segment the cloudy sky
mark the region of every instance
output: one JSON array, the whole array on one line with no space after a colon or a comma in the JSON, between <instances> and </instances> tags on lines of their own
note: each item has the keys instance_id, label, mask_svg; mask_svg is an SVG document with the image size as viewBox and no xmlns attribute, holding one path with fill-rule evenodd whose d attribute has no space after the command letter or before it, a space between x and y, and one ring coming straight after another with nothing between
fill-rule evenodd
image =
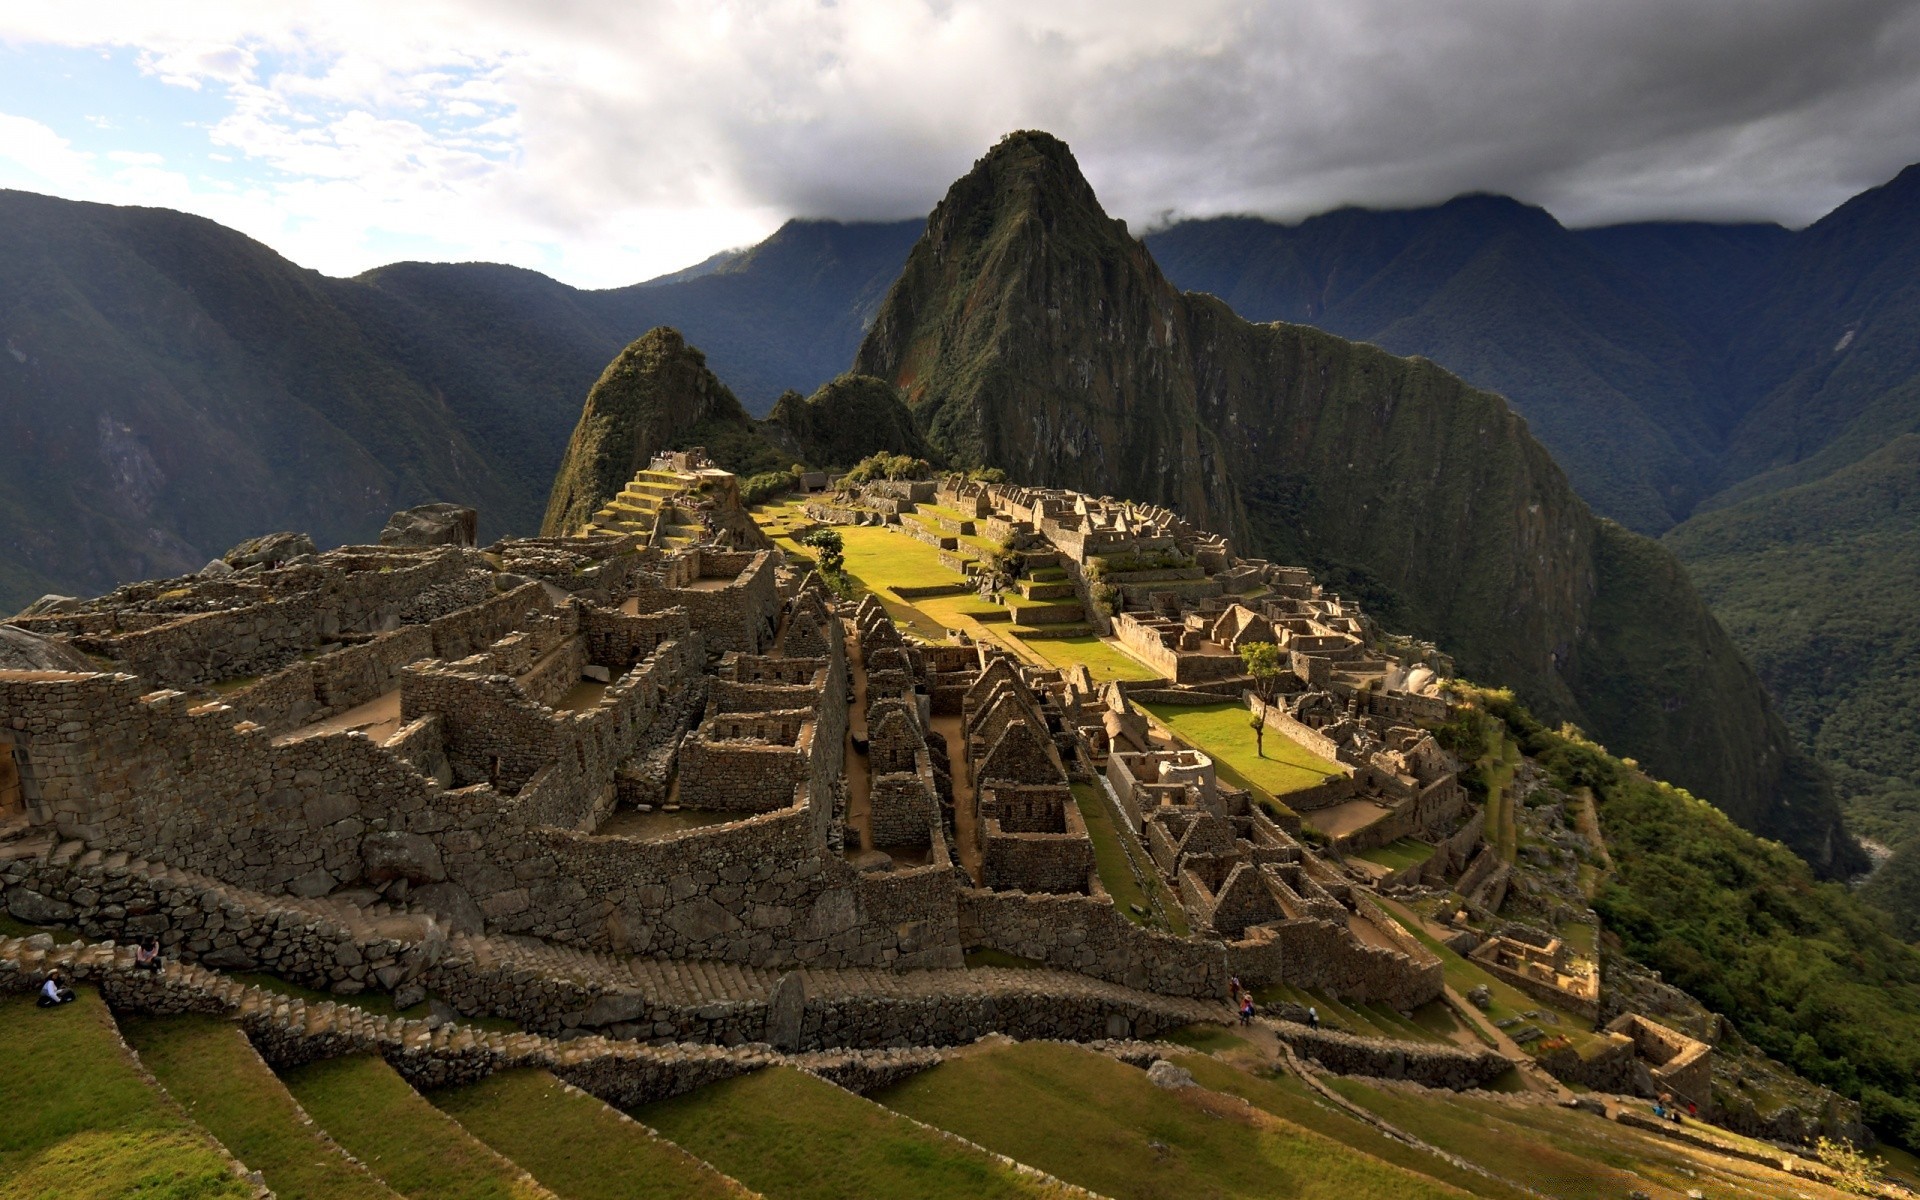
<instances>
[{"instance_id":1,"label":"cloudy sky","mask_svg":"<svg viewBox=\"0 0 1920 1200\"><path fill-rule=\"evenodd\" d=\"M895 218L920 215L1004 131L1039 126L1067 138L1109 209L1141 227L1176 216L1248 211L1292 219L1344 203L1403 206L1486 189L1541 203L1571 225L1653 217L1766 218L1800 225L1920 158L1920 0L988 0L825 0L742 3L640 0L331 0L324 4L223 0L182 3L7 0L0 4L0 185L84 199L185 208L246 231L303 265L342 275L401 258L512 261L587 287L630 283L759 239L788 217Z\"/></svg>"}]
</instances>

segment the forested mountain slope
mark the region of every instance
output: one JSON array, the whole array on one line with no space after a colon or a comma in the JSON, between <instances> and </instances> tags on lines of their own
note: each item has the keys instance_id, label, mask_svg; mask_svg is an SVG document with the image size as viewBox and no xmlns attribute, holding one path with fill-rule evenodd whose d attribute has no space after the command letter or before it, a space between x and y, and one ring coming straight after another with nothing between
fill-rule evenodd
<instances>
[{"instance_id":1,"label":"forested mountain slope","mask_svg":"<svg viewBox=\"0 0 1920 1200\"><path fill-rule=\"evenodd\" d=\"M1467 674L1509 683L1549 715L1576 721L1831 870L1856 862L1824 779L1794 745L1750 670L1667 551L1594 515L1507 404L1436 367L1297 325L1250 325L1216 298L1178 292L1122 224L1107 217L1062 142L1030 132L1005 139L948 192L875 320L855 368L897 384L936 450L957 464L1001 466L1014 478L1164 502L1262 552L1315 566L1359 591L1384 621L1446 645Z\"/></svg>"}]
</instances>

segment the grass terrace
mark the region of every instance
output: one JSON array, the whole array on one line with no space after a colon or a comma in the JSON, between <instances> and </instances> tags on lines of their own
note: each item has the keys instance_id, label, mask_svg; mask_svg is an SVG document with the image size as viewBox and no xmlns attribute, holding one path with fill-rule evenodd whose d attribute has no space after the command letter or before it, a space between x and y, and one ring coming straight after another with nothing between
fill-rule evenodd
<instances>
[{"instance_id":1,"label":"grass terrace","mask_svg":"<svg viewBox=\"0 0 1920 1200\"><path fill-rule=\"evenodd\" d=\"M1423 862L1433 854L1434 845L1411 838L1402 838L1390 844L1358 853L1351 856L1394 870L1400 870Z\"/></svg>"},{"instance_id":2,"label":"grass terrace","mask_svg":"<svg viewBox=\"0 0 1920 1200\"><path fill-rule=\"evenodd\" d=\"M1529 1193L1456 1165L1426 1151L1399 1141L1327 1102L1290 1073L1254 1074L1202 1054L1181 1055L1172 1060L1192 1073L1199 1085L1221 1093L1240 1097L1261 1110L1391 1164L1432 1177L1483 1200L1520 1200Z\"/></svg>"},{"instance_id":3,"label":"grass terrace","mask_svg":"<svg viewBox=\"0 0 1920 1200\"><path fill-rule=\"evenodd\" d=\"M551 1194L424 1099L379 1057L357 1056L315 1062L284 1073L285 1082L301 1105L337 1142L396 1192L440 1200L546 1200Z\"/></svg>"},{"instance_id":4,"label":"grass terrace","mask_svg":"<svg viewBox=\"0 0 1920 1200\"><path fill-rule=\"evenodd\" d=\"M477 1084L431 1092L431 1103L457 1120L469 1132L528 1171L564 1200L670 1200L742 1196L741 1188L683 1150L595 1098L568 1088L546 1070L516 1070L498 1073Z\"/></svg>"},{"instance_id":5,"label":"grass terrace","mask_svg":"<svg viewBox=\"0 0 1920 1200\"><path fill-rule=\"evenodd\" d=\"M1154 888L1169 927L1163 926L1128 857L1129 848L1145 862L1145 854L1129 828L1114 819L1111 808L1096 784L1075 783L1071 785L1078 809L1084 820L1094 847L1097 873L1102 886L1113 900L1117 911L1136 924L1162 929L1185 937L1189 931L1184 911L1156 873L1151 874L1147 886ZM1145 916L1132 910L1135 904L1146 910Z\"/></svg>"},{"instance_id":6,"label":"grass terrace","mask_svg":"<svg viewBox=\"0 0 1920 1200\"><path fill-rule=\"evenodd\" d=\"M635 1111L634 1116L753 1190L776 1200L838 1200L845 1197L912 1197L916 1200L963 1200L1061 1195L1058 1189L1024 1176L992 1158L917 1125L861 1097L791 1068L776 1067L726 1081Z\"/></svg>"},{"instance_id":7,"label":"grass terrace","mask_svg":"<svg viewBox=\"0 0 1920 1200\"><path fill-rule=\"evenodd\" d=\"M1030 1041L986 1048L958 1056L875 1096L881 1103L1115 1200L1155 1200L1178 1197L1298 1197L1331 1200L1415 1200L1466 1195L1234 1099L1202 1088L1162 1089L1148 1081L1145 1072L1080 1047Z\"/></svg>"},{"instance_id":8,"label":"grass terrace","mask_svg":"<svg viewBox=\"0 0 1920 1200\"><path fill-rule=\"evenodd\" d=\"M227 1159L181 1109L145 1080L121 1042L108 1007L92 988L80 988L75 1003L43 1012L26 995L0 998L0 1093L8 1101L0 1129L0 1194L9 1197L60 1197L64 1200L112 1200L129 1195L168 1200L253 1196L253 1188L230 1172Z\"/></svg>"},{"instance_id":9,"label":"grass terrace","mask_svg":"<svg viewBox=\"0 0 1920 1200\"><path fill-rule=\"evenodd\" d=\"M1076 665L1086 665L1096 685L1114 681L1146 681L1161 678L1157 673L1108 642L1092 634L1060 638L1039 638L1025 639L1028 647L1051 664L1064 668Z\"/></svg>"},{"instance_id":10,"label":"grass terrace","mask_svg":"<svg viewBox=\"0 0 1920 1200\"><path fill-rule=\"evenodd\" d=\"M1612 1200L1638 1192L1658 1197L1683 1197L1691 1193L1719 1197L1779 1198L1782 1176L1754 1165L1704 1153L1654 1135L1626 1128L1592 1115L1538 1104L1517 1104L1461 1095L1439 1105L1418 1094L1370 1085L1352 1077L1330 1077L1333 1090L1410 1133L1501 1176L1565 1200ZM1831 1188L1796 1177L1792 1187L1799 1196L1829 1200L1841 1194Z\"/></svg>"},{"instance_id":11,"label":"grass terrace","mask_svg":"<svg viewBox=\"0 0 1920 1200\"><path fill-rule=\"evenodd\" d=\"M128 1039L167 1091L249 1168L260 1171L268 1186L282 1197L321 1196L343 1200L394 1200L394 1193L322 1136L317 1128L303 1119L300 1108L281 1081L260 1058L237 1023L205 1016L135 1018L123 1026Z\"/></svg>"},{"instance_id":12,"label":"grass terrace","mask_svg":"<svg viewBox=\"0 0 1920 1200\"><path fill-rule=\"evenodd\" d=\"M1278 799L1344 773L1339 768L1270 728L1264 735L1265 756L1257 755L1249 711L1241 705L1226 702L1197 706L1146 703L1144 707L1179 739L1213 757L1218 773L1230 783Z\"/></svg>"}]
</instances>

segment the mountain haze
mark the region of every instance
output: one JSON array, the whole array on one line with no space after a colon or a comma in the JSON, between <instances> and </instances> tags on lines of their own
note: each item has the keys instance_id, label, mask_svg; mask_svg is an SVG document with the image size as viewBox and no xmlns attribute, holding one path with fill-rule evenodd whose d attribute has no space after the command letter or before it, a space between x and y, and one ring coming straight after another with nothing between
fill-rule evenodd
<instances>
[{"instance_id":1,"label":"mountain haze","mask_svg":"<svg viewBox=\"0 0 1920 1200\"><path fill-rule=\"evenodd\" d=\"M570 288L536 272L492 264L395 264L344 280L299 268L257 242L205 219L160 209L113 207L0 190L0 611L11 612L44 592L100 593L128 580L190 572L241 540L278 527L310 531L322 545L371 540L394 509L439 498L479 508L484 536L535 531L583 397L611 358L644 330L670 321L694 334L760 413L789 387L809 391L842 372L920 225L791 221L767 241L694 277L599 292Z\"/></svg>"},{"instance_id":2,"label":"mountain haze","mask_svg":"<svg viewBox=\"0 0 1920 1200\"><path fill-rule=\"evenodd\" d=\"M855 368L898 385L933 447L956 464L997 465L1022 480L1175 504L1193 521L1229 532L1254 551L1319 567L1361 594L1387 624L1439 641L1469 675L1512 685L1545 713L1576 722L1830 870L1856 863L1823 776L1797 749L1744 661L1666 550L1594 515L1506 403L1425 361L1408 360L1301 325L1247 323L1216 297L1178 292L1160 272L1149 250L1104 213L1063 142L1029 132L1005 139L948 192L874 321Z\"/></svg>"}]
</instances>

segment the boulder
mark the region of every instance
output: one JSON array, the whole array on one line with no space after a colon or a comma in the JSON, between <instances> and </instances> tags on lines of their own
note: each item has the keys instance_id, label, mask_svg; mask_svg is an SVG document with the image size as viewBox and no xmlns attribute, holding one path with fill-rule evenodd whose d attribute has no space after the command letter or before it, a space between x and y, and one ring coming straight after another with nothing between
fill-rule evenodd
<instances>
[{"instance_id":1,"label":"boulder","mask_svg":"<svg viewBox=\"0 0 1920 1200\"><path fill-rule=\"evenodd\" d=\"M217 558L207 563L197 574L199 578L218 578L234 574L234 568L223 559Z\"/></svg>"},{"instance_id":2,"label":"boulder","mask_svg":"<svg viewBox=\"0 0 1920 1200\"><path fill-rule=\"evenodd\" d=\"M17 886L8 890L6 894L6 908L12 917L27 924L44 925L57 924L72 920L76 911L73 906L24 887Z\"/></svg>"},{"instance_id":3,"label":"boulder","mask_svg":"<svg viewBox=\"0 0 1920 1200\"><path fill-rule=\"evenodd\" d=\"M1147 1070L1148 1078L1155 1086L1166 1089L1174 1089L1198 1086L1191 1072L1164 1059L1156 1059Z\"/></svg>"},{"instance_id":4,"label":"boulder","mask_svg":"<svg viewBox=\"0 0 1920 1200\"><path fill-rule=\"evenodd\" d=\"M36 616L59 615L78 611L81 602L74 597L55 594L47 594L39 598L18 614L20 616Z\"/></svg>"},{"instance_id":5,"label":"boulder","mask_svg":"<svg viewBox=\"0 0 1920 1200\"><path fill-rule=\"evenodd\" d=\"M484 932L485 922L484 915L465 889L451 882L430 884L414 889L410 898L413 907L431 912L441 918L451 933L476 935Z\"/></svg>"},{"instance_id":6,"label":"boulder","mask_svg":"<svg viewBox=\"0 0 1920 1200\"><path fill-rule=\"evenodd\" d=\"M318 553L315 544L307 534L293 532L276 532L247 540L226 552L220 559L233 568L240 569L256 566L276 566L298 557Z\"/></svg>"},{"instance_id":7,"label":"boulder","mask_svg":"<svg viewBox=\"0 0 1920 1200\"><path fill-rule=\"evenodd\" d=\"M61 641L45 637L11 625L0 625L0 670L83 672L95 672L100 669L84 656Z\"/></svg>"},{"instance_id":8,"label":"boulder","mask_svg":"<svg viewBox=\"0 0 1920 1200\"><path fill-rule=\"evenodd\" d=\"M374 884L384 884L400 879L426 884L444 882L447 877L438 848L431 840L420 834L387 831L370 835L363 843L362 855L366 879Z\"/></svg>"},{"instance_id":9,"label":"boulder","mask_svg":"<svg viewBox=\"0 0 1920 1200\"><path fill-rule=\"evenodd\" d=\"M472 547L476 544L477 514L475 509L438 501L394 513L380 534L379 543L384 546L420 547L446 545L460 547Z\"/></svg>"}]
</instances>

